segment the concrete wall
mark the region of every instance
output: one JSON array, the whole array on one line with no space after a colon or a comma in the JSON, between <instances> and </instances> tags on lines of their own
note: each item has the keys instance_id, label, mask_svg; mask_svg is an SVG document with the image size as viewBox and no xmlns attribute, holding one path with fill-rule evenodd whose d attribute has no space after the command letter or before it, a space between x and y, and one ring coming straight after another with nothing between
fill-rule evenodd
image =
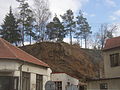
<instances>
[{"instance_id":1,"label":"concrete wall","mask_svg":"<svg viewBox=\"0 0 120 90\"><path fill-rule=\"evenodd\" d=\"M110 59L110 54L120 53L120 49L116 49L112 50L104 52L104 63L105 77L107 78L120 77L120 66L112 67L111 68Z\"/></svg>"},{"instance_id":2,"label":"concrete wall","mask_svg":"<svg viewBox=\"0 0 120 90\"><path fill-rule=\"evenodd\" d=\"M29 72L30 74L30 90L36 90L36 74L43 75L43 90L45 90L45 86L44 88L46 82L49 80L50 80L50 76L51 70L50 68L47 68L32 64L28 63L25 63L23 64L23 62L11 60L0 60L0 76L18 76L19 78L19 86L20 84L20 72L19 67L22 63L23 65L22 67L22 71L25 72Z\"/></svg>"},{"instance_id":3,"label":"concrete wall","mask_svg":"<svg viewBox=\"0 0 120 90\"><path fill-rule=\"evenodd\" d=\"M107 83L108 85L108 90L120 90L120 79L113 79L109 80L105 80L95 81L91 81L87 83L87 90L100 90L100 84L103 83Z\"/></svg>"},{"instance_id":4,"label":"concrete wall","mask_svg":"<svg viewBox=\"0 0 120 90\"><path fill-rule=\"evenodd\" d=\"M50 73L51 73L49 68L45 68L38 66L30 64L25 63L27 64L23 65L22 71L31 73L31 83L30 87L31 85L31 90L36 90L36 74L43 75L43 90L45 90L45 86L46 82L50 80Z\"/></svg>"},{"instance_id":5,"label":"concrete wall","mask_svg":"<svg viewBox=\"0 0 120 90\"><path fill-rule=\"evenodd\" d=\"M30 90L36 90L36 74L35 73L31 73L30 80Z\"/></svg>"},{"instance_id":6,"label":"concrete wall","mask_svg":"<svg viewBox=\"0 0 120 90\"><path fill-rule=\"evenodd\" d=\"M64 73L55 73L51 75L51 80L54 81L62 81L62 90L66 90L65 89L67 85L67 82L70 82L71 85L78 85L79 81L79 80L68 75Z\"/></svg>"},{"instance_id":7,"label":"concrete wall","mask_svg":"<svg viewBox=\"0 0 120 90\"><path fill-rule=\"evenodd\" d=\"M7 71L5 72L10 71L8 72L18 70L18 63L16 61L8 60L0 60L0 71Z\"/></svg>"}]
</instances>

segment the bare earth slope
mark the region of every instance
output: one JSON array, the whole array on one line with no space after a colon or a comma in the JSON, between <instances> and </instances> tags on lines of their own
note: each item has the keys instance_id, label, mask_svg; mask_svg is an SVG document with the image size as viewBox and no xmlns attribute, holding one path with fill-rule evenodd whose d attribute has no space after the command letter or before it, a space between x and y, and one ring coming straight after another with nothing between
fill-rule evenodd
<instances>
[{"instance_id":1,"label":"bare earth slope","mask_svg":"<svg viewBox=\"0 0 120 90\"><path fill-rule=\"evenodd\" d=\"M19 47L30 54L43 61L47 63L51 68L53 72L65 72L76 77L80 79L80 78L84 79L82 78L88 78L95 77L97 74L94 63L89 59L93 59L88 55L90 54L85 53L85 51L76 46L72 45L72 46L66 43L61 43L45 42L40 42L42 43L37 43L32 45L28 45L23 47Z\"/></svg>"}]
</instances>

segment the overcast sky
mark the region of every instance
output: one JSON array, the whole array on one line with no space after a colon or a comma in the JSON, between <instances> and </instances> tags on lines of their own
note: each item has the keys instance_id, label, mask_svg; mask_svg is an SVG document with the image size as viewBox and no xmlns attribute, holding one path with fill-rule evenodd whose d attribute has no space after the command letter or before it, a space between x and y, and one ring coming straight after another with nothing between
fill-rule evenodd
<instances>
[{"instance_id":1,"label":"overcast sky","mask_svg":"<svg viewBox=\"0 0 120 90\"><path fill-rule=\"evenodd\" d=\"M110 24L115 23L119 23L120 21L120 7L119 2L120 0L49 0L50 4L50 9L53 15L56 13L59 17L59 15L65 13L66 10L71 9L76 13L80 10L82 10L84 12L84 16L88 19L88 23L89 22L91 26L93 31L97 29L101 25L99 24L106 23ZM18 7L19 4L15 1L17 0L0 0L0 24L1 24L5 16L9 11L10 4L12 7L14 11L16 7ZM29 1L31 6L33 5L32 0L27 0Z\"/></svg>"}]
</instances>

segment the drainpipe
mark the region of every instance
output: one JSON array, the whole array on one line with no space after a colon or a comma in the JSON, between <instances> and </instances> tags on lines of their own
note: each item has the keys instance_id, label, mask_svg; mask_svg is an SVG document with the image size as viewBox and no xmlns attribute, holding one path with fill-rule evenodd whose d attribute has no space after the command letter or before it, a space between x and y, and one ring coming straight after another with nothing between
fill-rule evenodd
<instances>
[{"instance_id":1,"label":"drainpipe","mask_svg":"<svg viewBox=\"0 0 120 90\"><path fill-rule=\"evenodd\" d=\"M24 61L19 67L20 73L20 90L22 90L22 66L24 65Z\"/></svg>"}]
</instances>

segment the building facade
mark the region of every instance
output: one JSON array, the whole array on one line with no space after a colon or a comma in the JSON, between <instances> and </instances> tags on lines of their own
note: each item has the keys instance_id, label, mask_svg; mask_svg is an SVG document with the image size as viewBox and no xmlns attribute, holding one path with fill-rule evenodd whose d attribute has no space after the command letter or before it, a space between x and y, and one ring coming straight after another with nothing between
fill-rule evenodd
<instances>
[{"instance_id":1,"label":"building facade","mask_svg":"<svg viewBox=\"0 0 120 90\"><path fill-rule=\"evenodd\" d=\"M54 81L55 82L56 90L67 90L67 86L69 86L73 85L77 87L78 87L79 83L79 79L75 78L70 75L67 74L63 72L55 72L57 73L52 73L51 76L52 81Z\"/></svg>"},{"instance_id":2,"label":"building facade","mask_svg":"<svg viewBox=\"0 0 120 90\"><path fill-rule=\"evenodd\" d=\"M50 81L50 76L51 70L47 64L30 55L18 48L12 45L6 41L1 38L0 39L0 90L45 90L45 84L49 79Z\"/></svg>"},{"instance_id":3,"label":"building facade","mask_svg":"<svg viewBox=\"0 0 120 90\"><path fill-rule=\"evenodd\" d=\"M119 86L120 82L120 37L114 37L116 38L109 39L107 40L105 46L103 50L104 62L104 70L105 76L104 78L94 79L88 80L87 85L87 89L90 90L120 90L120 84Z\"/></svg>"}]
</instances>

